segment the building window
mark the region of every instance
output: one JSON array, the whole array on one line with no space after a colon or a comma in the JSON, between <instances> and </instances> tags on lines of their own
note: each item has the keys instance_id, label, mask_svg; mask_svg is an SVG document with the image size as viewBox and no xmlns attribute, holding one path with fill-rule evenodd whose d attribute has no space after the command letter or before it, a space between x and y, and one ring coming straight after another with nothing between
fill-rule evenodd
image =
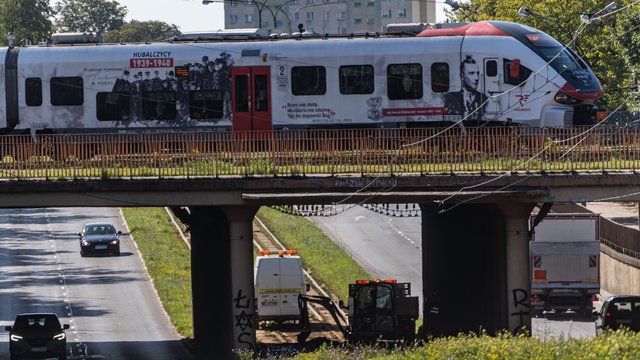
<instances>
[{"instance_id":1,"label":"building window","mask_svg":"<svg viewBox=\"0 0 640 360\"><path fill-rule=\"evenodd\" d=\"M392 11L390 8L389 10L382 13L382 18L391 18L392 16Z\"/></svg>"},{"instance_id":2,"label":"building window","mask_svg":"<svg viewBox=\"0 0 640 360\"><path fill-rule=\"evenodd\" d=\"M433 63L431 66L431 87L433 92L449 92L449 67L448 63Z\"/></svg>"},{"instance_id":3,"label":"building window","mask_svg":"<svg viewBox=\"0 0 640 360\"><path fill-rule=\"evenodd\" d=\"M295 95L324 95L326 92L326 71L325 67L319 66L300 66L291 68L292 94Z\"/></svg>"},{"instance_id":4,"label":"building window","mask_svg":"<svg viewBox=\"0 0 640 360\"><path fill-rule=\"evenodd\" d=\"M389 100L422 99L423 93L422 66L419 64L392 64L387 67L387 88Z\"/></svg>"},{"instance_id":5,"label":"building window","mask_svg":"<svg viewBox=\"0 0 640 360\"><path fill-rule=\"evenodd\" d=\"M231 14L230 17L230 23L232 24L236 24L238 21L238 15L236 14Z\"/></svg>"},{"instance_id":6,"label":"building window","mask_svg":"<svg viewBox=\"0 0 640 360\"><path fill-rule=\"evenodd\" d=\"M367 3L367 7L375 7L375 1L368 1Z\"/></svg>"},{"instance_id":7,"label":"building window","mask_svg":"<svg viewBox=\"0 0 640 360\"><path fill-rule=\"evenodd\" d=\"M329 20L330 18L330 16L331 12L329 11L324 11L323 14L323 20Z\"/></svg>"},{"instance_id":8,"label":"building window","mask_svg":"<svg viewBox=\"0 0 640 360\"><path fill-rule=\"evenodd\" d=\"M253 21L252 15L248 14L246 14L245 17L245 23L252 23Z\"/></svg>"},{"instance_id":9,"label":"building window","mask_svg":"<svg viewBox=\"0 0 640 360\"><path fill-rule=\"evenodd\" d=\"M407 14L406 9L403 9L398 11L398 17L401 18L406 18Z\"/></svg>"},{"instance_id":10,"label":"building window","mask_svg":"<svg viewBox=\"0 0 640 360\"><path fill-rule=\"evenodd\" d=\"M375 19L373 18L368 18L367 20L367 24L373 24L375 23Z\"/></svg>"},{"instance_id":11,"label":"building window","mask_svg":"<svg viewBox=\"0 0 640 360\"><path fill-rule=\"evenodd\" d=\"M27 106L42 106L42 82L40 78L27 78L25 81L25 98Z\"/></svg>"},{"instance_id":12,"label":"building window","mask_svg":"<svg viewBox=\"0 0 640 360\"><path fill-rule=\"evenodd\" d=\"M345 95L354 94L370 94L374 92L374 70L372 65L350 65L348 66L341 66L339 70L339 79L340 93Z\"/></svg>"},{"instance_id":13,"label":"building window","mask_svg":"<svg viewBox=\"0 0 640 360\"><path fill-rule=\"evenodd\" d=\"M354 18L354 19L353 23L356 24L360 24L362 23L362 19L360 18Z\"/></svg>"},{"instance_id":14,"label":"building window","mask_svg":"<svg viewBox=\"0 0 640 360\"><path fill-rule=\"evenodd\" d=\"M337 14L337 19L340 20L345 20L346 18L346 11L339 11Z\"/></svg>"},{"instance_id":15,"label":"building window","mask_svg":"<svg viewBox=\"0 0 640 360\"><path fill-rule=\"evenodd\" d=\"M130 96L128 93L110 92L99 92L96 96L96 110L97 120L102 121L126 121L130 119Z\"/></svg>"},{"instance_id":16,"label":"building window","mask_svg":"<svg viewBox=\"0 0 640 360\"><path fill-rule=\"evenodd\" d=\"M314 4L314 0L306 0L306 4L309 5Z\"/></svg>"},{"instance_id":17,"label":"building window","mask_svg":"<svg viewBox=\"0 0 640 360\"><path fill-rule=\"evenodd\" d=\"M314 13L312 12L306 12L305 17L306 20L308 21L312 21L314 18Z\"/></svg>"},{"instance_id":18,"label":"building window","mask_svg":"<svg viewBox=\"0 0 640 360\"><path fill-rule=\"evenodd\" d=\"M51 104L54 106L73 106L82 105L84 101L83 92L83 79L80 77L53 77L50 82Z\"/></svg>"},{"instance_id":19,"label":"building window","mask_svg":"<svg viewBox=\"0 0 640 360\"><path fill-rule=\"evenodd\" d=\"M360 8L362 4L360 3L362 2L354 2L353 4L354 8Z\"/></svg>"}]
</instances>

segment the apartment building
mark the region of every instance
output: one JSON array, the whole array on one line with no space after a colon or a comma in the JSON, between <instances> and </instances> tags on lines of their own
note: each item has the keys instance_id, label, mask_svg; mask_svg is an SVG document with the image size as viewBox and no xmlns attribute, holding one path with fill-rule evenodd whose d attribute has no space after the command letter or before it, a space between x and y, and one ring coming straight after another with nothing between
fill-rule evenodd
<instances>
[{"instance_id":1,"label":"apartment building","mask_svg":"<svg viewBox=\"0 0 640 360\"><path fill-rule=\"evenodd\" d=\"M383 32L389 23L435 23L436 10L435 5L435 0L280 0L240 0L238 1L225 1L224 9L225 13L225 29L252 28L268 28L270 33L290 33L298 31L300 26L307 31L314 31L318 33L341 34L373 32Z\"/></svg>"}]
</instances>

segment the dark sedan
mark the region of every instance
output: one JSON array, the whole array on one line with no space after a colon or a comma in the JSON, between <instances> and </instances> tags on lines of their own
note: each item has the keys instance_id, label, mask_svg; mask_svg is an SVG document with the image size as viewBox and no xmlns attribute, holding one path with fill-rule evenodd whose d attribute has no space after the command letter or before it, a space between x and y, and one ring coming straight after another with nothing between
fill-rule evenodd
<instances>
[{"instance_id":1,"label":"dark sedan","mask_svg":"<svg viewBox=\"0 0 640 360\"><path fill-rule=\"evenodd\" d=\"M83 231L77 234L80 236L80 253L82 257L91 254L96 254L109 253L118 256L120 255L120 241L119 237L122 233L121 231L117 231L113 225L109 223L89 223L84 226Z\"/></svg>"},{"instance_id":2,"label":"dark sedan","mask_svg":"<svg viewBox=\"0 0 640 360\"><path fill-rule=\"evenodd\" d=\"M12 360L20 358L47 358L56 357L63 360L67 358L66 335L64 330L71 328L68 324L61 325L56 314L50 313L28 313L17 315L13 326L6 326L5 328L9 333L10 356Z\"/></svg>"},{"instance_id":3,"label":"dark sedan","mask_svg":"<svg viewBox=\"0 0 640 360\"><path fill-rule=\"evenodd\" d=\"M593 312L596 317L596 332L597 334L606 329L616 330L625 327L633 331L640 331L640 296L630 295L619 295L617 296L611 296L605 300L599 312Z\"/></svg>"}]
</instances>

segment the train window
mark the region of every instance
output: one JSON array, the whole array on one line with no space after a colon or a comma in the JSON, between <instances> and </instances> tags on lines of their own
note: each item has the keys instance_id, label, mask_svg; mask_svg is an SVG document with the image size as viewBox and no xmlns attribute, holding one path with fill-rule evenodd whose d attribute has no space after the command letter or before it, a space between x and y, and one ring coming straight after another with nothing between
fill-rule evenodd
<instances>
[{"instance_id":1,"label":"train window","mask_svg":"<svg viewBox=\"0 0 640 360\"><path fill-rule=\"evenodd\" d=\"M249 112L249 88L248 77L244 74L239 74L241 75L236 75L234 83L235 83L235 112Z\"/></svg>"},{"instance_id":2,"label":"train window","mask_svg":"<svg viewBox=\"0 0 640 360\"><path fill-rule=\"evenodd\" d=\"M490 77L494 77L497 76L498 70L497 60L488 60L485 65L486 67L486 71L485 69L486 76Z\"/></svg>"},{"instance_id":3,"label":"train window","mask_svg":"<svg viewBox=\"0 0 640 360\"><path fill-rule=\"evenodd\" d=\"M292 91L292 95L324 95L326 92L326 71L325 67L319 66L300 66L296 67L292 67L291 71Z\"/></svg>"},{"instance_id":4,"label":"train window","mask_svg":"<svg viewBox=\"0 0 640 360\"><path fill-rule=\"evenodd\" d=\"M189 94L189 112L190 118L194 120L213 119L221 119L223 116L223 92L218 90L211 90L209 91L191 91Z\"/></svg>"},{"instance_id":5,"label":"train window","mask_svg":"<svg viewBox=\"0 0 640 360\"><path fill-rule=\"evenodd\" d=\"M130 97L128 93L108 92L100 92L96 95L97 113L97 119L100 121L126 121L130 119Z\"/></svg>"},{"instance_id":6,"label":"train window","mask_svg":"<svg viewBox=\"0 0 640 360\"><path fill-rule=\"evenodd\" d=\"M51 100L51 104L54 106L75 106L84 104L83 85L83 79L80 77L53 77L50 82Z\"/></svg>"},{"instance_id":7,"label":"train window","mask_svg":"<svg viewBox=\"0 0 640 360\"><path fill-rule=\"evenodd\" d=\"M172 91L161 91L157 92L142 92L143 101L142 102L143 118L147 120L176 120L176 93Z\"/></svg>"},{"instance_id":8,"label":"train window","mask_svg":"<svg viewBox=\"0 0 640 360\"><path fill-rule=\"evenodd\" d=\"M532 72L530 69L520 64L519 69L519 77L511 77L510 73L510 69L512 61L509 59L504 59L503 69L504 77L504 81L506 84L517 85L524 85L524 84L531 74Z\"/></svg>"},{"instance_id":9,"label":"train window","mask_svg":"<svg viewBox=\"0 0 640 360\"><path fill-rule=\"evenodd\" d=\"M350 65L348 66L341 66L339 70L339 79L340 93L345 95L352 94L370 94L374 92L374 70L372 65Z\"/></svg>"},{"instance_id":10,"label":"train window","mask_svg":"<svg viewBox=\"0 0 640 360\"><path fill-rule=\"evenodd\" d=\"M431 66L431 88L433 92L448 92L450 85L449 71L449 67L448 63L433 63Z\"/></svg>"},{"instance_id":11,"label":"train window","mask_svg":"<svg viewBox=\"0 0 640 360\"><path fill-rule=\"evenodd\" d=\"M27 78L25 81L25 98L27 106L42 106L42 82L40 78Z\"/></svg>"},{"instance_id":12,"label":"train window","mask_svg":"<svg viewBox=\"0 0 640 360\"><path fill-rule=\"evenodd\" d=\"M423 87L422 66L419 64L392 64L387 67L387 76L388 96L390 100L419 99L423 97Z\"/></svg>"},{"instance_id":13,"label":"train window","mask_svg":"<svg viewBox=\"0 0 640 360\"><path fill-rule=\"evenodd\" d=\"M268 83L266 75L255 75L254 80L255 104L255 111L268 111Z\"/></svg>"}]
</instances>

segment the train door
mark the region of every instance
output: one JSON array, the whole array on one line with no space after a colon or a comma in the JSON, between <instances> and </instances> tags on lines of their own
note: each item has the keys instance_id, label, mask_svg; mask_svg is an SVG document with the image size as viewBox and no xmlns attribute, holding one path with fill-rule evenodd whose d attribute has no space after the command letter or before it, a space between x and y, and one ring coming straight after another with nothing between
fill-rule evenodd
<instances>
[{"instance_id":1,"label":"train door","mask_svg":"<svg viewBox=\"0 0 640 360\"><path fill-rule=\"evenodd\" d=\"M232 71L232 77L233 81L232 90L232 100L233 122L232 127L234 131L249 131L272 130L270 83L270 67L234 67Z\"/></svg>"},{"instance_id":2,"label":"train door","mask_svg":"<svg viewBox=\"0 0 640 360\"><path fill-rule=\"evenodd\" d=\"M499 95L501 91L500 80L502 77L502 70L499 64L498 58L484 58L484 91L488 98L488 102L485 111L485 115L499 115L501 111L501 97Z\"/></svg>"}]
</instances>

